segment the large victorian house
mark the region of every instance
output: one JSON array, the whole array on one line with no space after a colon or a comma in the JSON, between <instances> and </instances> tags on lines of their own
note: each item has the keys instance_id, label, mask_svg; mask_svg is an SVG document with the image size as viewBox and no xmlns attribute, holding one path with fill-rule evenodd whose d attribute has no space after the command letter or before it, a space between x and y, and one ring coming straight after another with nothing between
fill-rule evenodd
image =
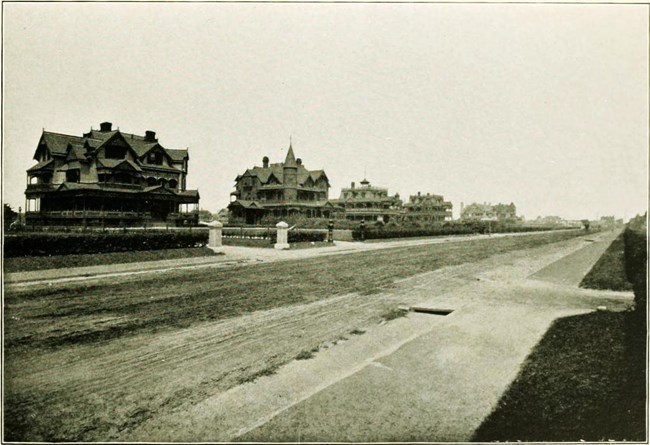
<instances>
[{"instance_id":1,"label":"large victorian house","mask_svg":"<svg viewBox=\"0 0 650 445\"><path fill-rule=\"evenodd\" d=\"M461 202L461 214L460 216L462 220L489 221L513 221L522 220L516 214L516 207L513 203L507 204L498 204L494 205L487 203L475 203L465 206Z\"/></svg>"},{"instance_id":2,"label":"large victorian house","mask_svg":"<svg viewBox=\"0 0 650 445\"><path fill-rule=\"evenodd\" d=\"M93 130L80 136L67 135L43 131L34 156L38 163L27 171L26 208L26 224L41 225L73 224L132 225L160 222L179 224L195 224L198 220L198 209L199 195L197 190L186 190L189 157L187 149L168 149L161 146L153 131L146 131L144 136L129 134L112 129L112 123L103 122L98 130Z\"/></svg>"},{"instance_id":3,"label":"large victorian house","mask_svg":"<svg viewBox=\"0 0 650 445\"><path fill-rule=\"evenodd\" d=\"M401 215L402 203L398 193L389 197L387 188L373 186L365 179L360 182L358 188L353 181L350 187L342 189L340 197L336 203L344 209L346 219L351 220L378 221L387 222L392 219L399 220Z\"/></svg>"},{"instance_id":4,"label":"large victorian house","mask_svg":"<svg viewBox=\"0 0 650 445\"><path fill-rule=\"evenodd\" d=\"M328 200L329 180L323 170L308 170L304 167L300 158L296 159L290 144L284 163L269 164L269 158L265 156L263 160L262 167L256 166L247 170L242 174L236 177L235 191L231 192L231 202L228 207L230 211L230 221L251 224L259 223L262 218L266 216L273 220L288 217L320 217L329 218L334 210L332 203Z\"/></svg>"},{"instance_id":5,"label":"large victorian house","mask_svg":"<svg viewBox=\"0 0 650 445\"><path fill-rule=\"evenodd\" d=\"M422 194L418 191L417 195L411 195L408 202L404 204L404 219L408 221L419 221L425 223L450 221L452 218L452 203L444 200L444 196L428 193Z\"/></svg>"}]
</instances>

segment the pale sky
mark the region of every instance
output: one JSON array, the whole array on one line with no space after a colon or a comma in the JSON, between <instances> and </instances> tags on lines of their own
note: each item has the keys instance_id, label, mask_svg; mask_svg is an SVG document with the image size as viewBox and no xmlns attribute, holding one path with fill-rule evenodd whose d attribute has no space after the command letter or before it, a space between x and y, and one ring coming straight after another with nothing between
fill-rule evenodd
<instances>
[{"instance_id":1,"label":"pale sky","mask_svg":"<svg viewBox=\"0 0 650 445\"><path fill-rule=\"evenodd\" d=\"M417 191L441 194L453 203L456 217L462 202L514 202L527 219L551 214L573 219L612 215L629 218L646 210L648 199L648 5L424 4L4 3L3 120L3 199L13 207L24 206L25 178L42 130L79 135L107 120L127 133L144 134L145 129L156 131L160 143L167 148L190 148L188 188L200 190L200 207L215 212L227 205L236 175L260 163L265 155L273 162L283 161L292 134L294 151L308 169L324 169L331 182L330 198L338 198L341 187L366 179L406 199Z\"/></svg>"}]
</instances>

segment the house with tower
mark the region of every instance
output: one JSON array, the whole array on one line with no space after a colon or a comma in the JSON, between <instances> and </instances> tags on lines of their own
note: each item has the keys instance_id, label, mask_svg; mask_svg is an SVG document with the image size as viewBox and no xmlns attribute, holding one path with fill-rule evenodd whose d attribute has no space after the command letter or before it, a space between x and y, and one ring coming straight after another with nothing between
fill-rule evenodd
<instances>
[{"instance_id":1,"label":"house with tower","mask_svg":"<svg viewBox=\"0 0 650 445\"><path fill-rule=\"evenodd\" d=\"M278 220L289 217L330 218L335 210L333 203L329 201L328 195L330 186L325 170L308 170L303 164L302 159L296 158L291 142L284 161L270 164L267 156L263 157L261 166L253 166L235 178L235 190L231 194L231 201L228 207L230 214L230 222L238 222L248 224L257 224L265 217Z\"/></svg>"}]
</instances>

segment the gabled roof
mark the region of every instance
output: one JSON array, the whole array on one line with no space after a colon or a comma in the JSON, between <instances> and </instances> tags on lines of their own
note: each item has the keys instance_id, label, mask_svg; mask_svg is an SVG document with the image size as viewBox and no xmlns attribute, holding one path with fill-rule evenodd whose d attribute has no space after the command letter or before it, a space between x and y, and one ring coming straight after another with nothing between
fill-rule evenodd
<instances>
[{"instance_id":1,"label":"gabled roof","mask_svg":"<svg viewBox=\"0 0 650 445\"><path fill-rule=\"evenodd\" d=\"M39 142L39 146L43 143L47 146L52 155L67 155L69 145L83 147L85 152L86 146L96 150L117 135L122 138L138 157L141 157L158 145L162 149L172 162L179 162L189 157L187 149L167 149L162 146L156 141L146 140L144 136L120 132L119 130L107 131L92 130L82 136L77 136L44 131Z\"/></svg>"},{"instance_id":2,"label":"gabled roof","mask_svg":"<svg viewBox=\"0 0 650 445\"><path fill-rule=\"evenodd\" d=\"M54 166L53 163L53 159L48 159L50 160L42 161L40 162L29 169L26 171L28 172L45 171L50 170L48 171L52 171Z\"/></svg>"},{"instance_id":3,"label":"gabled roof","mask_svg":"<svg viewBox=\"0 0 650 445\"><path fill-rule=\"evenodd\" d=\"M246 176L250 176L257 177L263 185L267 183L272 174L277 179L280 184L284 184L284 170L285 164L281 163L275 163L266 168L256 166L251 169L247 169L242 175L238 175L235 181L237 181ZM299 185L303 185L310 176L314 182L323 176L329 185L330 184L324 170L317 170L309 171L302 165L296 164L297 170L297 181Z\"/></svg>"},{"instance_id":4,"label":"gabled roof","mask_svg":"<svg viewBox=\"0 0 650 445\"><path fill-rule=\"evenodd\" d=\"M124 170L134 170L140 172L142 171L142 168L133 162L129 160L125 159L97 159L97 167L100 168L121 169Z\"/></svg>"},{"instance_id":5,"label":"gabled roof","mask_svg":"<svg viewBox=\"0 0 650 445\"><path fill-rule=\"evenodd\" d=\"M189 159L188 149L165 149L172 159L173 160L177 162L181 161L185 159Z\"/></svg>"},{"instance_id":6,"label":"gabled roof","mask_svg":"<svg viewBox=\"0 0 650 445\"><path fill-rule=\"evenodd\" d=\"M63 155L67 154L68 148L69 143L83 144L83 138L75 136L67 135L56 133L51 132L43 131L39 144L44 143L48 148L53 155Z\"/></svg>"},{"instance_id":7,"label":"gabled roof","mask_svg":"<svg viewBox=\"0 0 650 445\"><path fill-rule=\"evenodd\" d=\"M264 209L264 206L260 203L256 201L241 200L237 200L230 203L228 207L236 206L240 206L247 209Z\"/></svg>"},{"instance_id":8,"label":"gabled roof","mask_svg":"<svg viewBox=\"0 0 650 445\"><path fill-rule=\"evenodd\" d=\"M74 160L66 163L60 169L59 167L59 171L64 171L77 169L81 169L81 165L79 161Z\"/></svg>"},{"instance_id":9,"label":"gabled roof","mask_svg":"<svg viewBox=\"0 0 650 445\"><path fill-rule=\"evenodd\" d=\"M66 162L73 160L85 160L86 158L85 156L86 150L83 144L75 143L68 143L68 154L66 158Z\"/></svg>"}]
</instances>

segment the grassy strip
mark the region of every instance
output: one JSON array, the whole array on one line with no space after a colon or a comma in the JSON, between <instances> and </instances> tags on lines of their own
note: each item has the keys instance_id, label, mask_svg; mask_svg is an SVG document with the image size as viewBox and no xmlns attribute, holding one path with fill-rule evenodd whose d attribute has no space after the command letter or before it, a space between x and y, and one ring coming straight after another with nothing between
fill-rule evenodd
<instances>
[{"instance_id":1,"label":"grassy strip","mask_svg":"<svg viewBox=\"0 0 650 445\"><path fill-rule=\"evenodd\" d=\"M381 252L365 252L333 257L316 257L306 260L271 263L218 270L196 270L172 271L156 276L145 276L106 283L69 283L66 287L33 289L6 289L5 294L5 348L59 347L68 344L100 341L145 331L149 332L165 328L183 328L199 322L223 319L255 311L293 304L304 303L348 293L373 294L392 284L394 280L453 265L476 261L503 252L534 247L575 237L576 233L557 232L523 237L509 237L413 247L388 249Z\"/></svg>"},{"instance_id":2,"label":"grassy strip","mask_svg":"<svg viewBox=\"0 0 650 445\"><path fill-rule=\"evenodd\" d=\"M41 257L26 257L4 258L4 273L64 268L140 262L210 256L215 255L214 252L206 247L201 247L197 248L187 248L143 251L119 252L95 254L73 255L65 255Z\"/></svg>"},{"instance_id":3,"label":"grassy strip","mask_svg":"<svg viewBox=\"0 0 650 445\"><path fill-rule=\"evenodd\" d=\"M625 275L624 245L623 234L615 239L589 272L583 279L579 286L585 288L621 291L632 291L632 286Z\"/></svg>"},{"instance_id":4,"label":"grassy strip","mask_svg":"<svg viewBox=\"0 0 650 445\"><path fill-rule=\"evenodd\" d=\"M594 312L589 314L564 318L556 321L528 358L519 374L494 411L477 430L473 441L577 441L630 440L641 441L645 439L645 354L634 354L626 344L625 326L627 313Z\"/></svg>"},{"instance_id":5,"label":"grassy strip","mask_svg":"<svg viewBox=\"0 0 650 445\"><path fill-rule=\"evenodd\" d=\"M222 239L222 244L226 246L250 247L263 248L273 248L273 244L270 239L263 239L241 238L230 238L226 237Z\"/></svg>"}]
</instances>

